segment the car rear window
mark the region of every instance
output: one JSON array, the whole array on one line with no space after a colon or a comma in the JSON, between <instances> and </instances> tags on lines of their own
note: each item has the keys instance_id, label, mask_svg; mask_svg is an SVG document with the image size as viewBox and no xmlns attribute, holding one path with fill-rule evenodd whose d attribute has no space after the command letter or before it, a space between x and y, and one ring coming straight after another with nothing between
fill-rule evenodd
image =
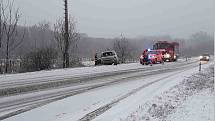
<instances>
[{"instance_id":1,"label":"car rear window","mask_svg":"<svg viewBox=\"0 0 215 121\"><path fill-rule=\"evenodd\" d=\"M102 57L112 56L115 55L113 52L104 52L103 54L102 52Z\"/></svg>"}]
</instances>

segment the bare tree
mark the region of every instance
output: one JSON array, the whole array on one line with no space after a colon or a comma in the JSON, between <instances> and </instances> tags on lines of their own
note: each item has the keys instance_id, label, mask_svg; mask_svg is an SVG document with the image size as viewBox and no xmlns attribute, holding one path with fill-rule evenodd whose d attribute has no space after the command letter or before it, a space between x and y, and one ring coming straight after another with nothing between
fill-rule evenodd
<instances>
[{"instance_id":1,"label":"bare tree","mask_svg":"<svg viewBox=\"0 0 215 121\"><path fill-rule=\"evenodd\" d=\"M71 49L73 53L75 50L76 47L77 49L77 43L80 38L80 36L76 29L75 23L73 19L72 20L71 16L68 22L68 37L69 41L68 42L64 42L66 41L65 38L65 25L64 20L60 19L55 23L57 24L54 24L54 36L57 43L57 45L61 53L63 62L63 68L66 68L67 66L66 58L67 54L67 50L69 55L69 50Z\"/></svg>"},{"instance_id":2,"label":"bare tree","mask_svg":"<svg viewBox=\"0 0 215 121\"><path fill-rule=\"evenodd\" d=\"M57 41L58 46L60 49L63 56L63 68L68 68L70 64L69 61L70 60L69 57L69 50L72 44L73 45L74 45L74 41L76 41L78 36L78 33L76 31L74 21L73 22L71 18L70 21L68 15L69 15L68 10L68 0L64 0L64 9L65 11L64 16L64 20L59 19L55 25L54 26L55 30L54 34L55 32L55 38Z\"/></svg>"},{"instance_id":3,"label":"bare tree","mask_svg":"<svg viewBox=\"0 0 215 121\"><path fill-rule=\"evenodd\" d=\"M113 48L117 53L121 62L121 63L125 63L126 59L130 56L130 46L131 48L129 41L127 40L126 39L121 33L121 37L116 39L114 42Z\"/></svg>"},{"instance_id":4,"label":"bare tree","mask_svg":"<svg viewBox=\"0 0 215 121\"><path fill-rule=\"evenodd\" d=\"M1 32L4 32L5 38L4 38L6 46L6 63L5 72L8 73L9 62L10 52L14 50L21 44L24 39L24 33L22 39L17 39L18 33L17 29L18 23L20 19L20 15L21 15L18 8L14 8L14 1L9 1L5 2L8 3L4 7L2 3L2 7L1 11L2 13L3 31Z\"/></svg>"}]
</instances>

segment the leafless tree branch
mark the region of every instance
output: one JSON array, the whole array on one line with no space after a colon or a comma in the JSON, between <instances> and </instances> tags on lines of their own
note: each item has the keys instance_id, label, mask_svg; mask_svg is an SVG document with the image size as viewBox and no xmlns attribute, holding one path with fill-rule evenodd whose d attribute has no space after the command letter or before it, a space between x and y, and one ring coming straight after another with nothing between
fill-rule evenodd
<instances>
[{"instance_id":1,"label":"leafless tree branch","mask_svg":"<svg viewBox=\"0 0 215 121\"><path fill-rule=\"evenodd\" d=\"M54 25L54 36L55 40L57 43L58 49L60 50L62 57L65 53L65 49L67 49L66 47L65 38L65 34L64 23L63 19L58 19L56 23ZM71 51L75 51L76 46L77 48L77 43L80 38L80 36L76 29L75 23L73 19L71 18L73 17L70 17L69 22L69 28L68 32L69 36L68 49L74 49ZM64 63L64 60L63 61Z\"/></svg>"},{"instance_id":2,"label":"leafless tree branch","mask_svg":"<svg viewBox=\"0 0 215 121\"><path fill-rule=\"evenodd\" d=\"M17 29L18 23L20 19L21 15L18 8L17 10L14 6L14 1L9 1L5 2L7 3L5 7L4 4L4 0L2 0L1 3L1 15L0 13L1 19L1 25L0 25L2 29L0 30L2 30L0 34L2 35L0 39L1 39L1 43L4 35L5 35L5 38L4 38L6 46L6 63L5 72L8 73L9 60L10 52L12 51L23 42L24 38L24 34L22 39L18 41L15 39L18 35ZM25 32L24 33L25 35Z\"/></svg>"}]
</instances>

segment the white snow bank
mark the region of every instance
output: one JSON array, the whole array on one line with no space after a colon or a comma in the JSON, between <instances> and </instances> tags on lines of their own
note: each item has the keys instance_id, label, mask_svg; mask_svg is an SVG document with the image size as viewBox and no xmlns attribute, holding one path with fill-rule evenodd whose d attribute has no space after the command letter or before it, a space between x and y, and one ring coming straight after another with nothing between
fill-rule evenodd
<instances>
[{"instance_id":1,"label":"white snow bank","mask_svg":"<svg viewBox=\"0 0 215 121\"><path fill-rule=\"evenodd\" d=\"M179 107L178 107L177 111L173 114L168 116L169 117L165 120L168 121L215 121L214 114L215 114L214 109L215 109L214 100L214 93L211 92L211 90L206 90L202 92L189 98L184 104Z\"/></svg>"},{"instance_id":2,"label":"white snow bank","mask_svg":"<svg viewBox=\"0 0 215 121\"><path fill-rule=\"evenodd\" d=\"M193 74L198 72L198 68L196 67L197 68L189 69L181 73L176 74L175 76L171 76L157 83L153 84L153 85L143 89L135 94L123 100L113 107L101 115L95 118L94 121L143 121L147 120L154 121L159 120L159 121L164 119L179 105L183 102L183 101L189 94L192 94L192 90L191 91L191 93L187 93L186 90L180 90L184 87L183 85L176 88L180 83L185 81L184 79L191 76ZM197 89L207 88L207 84L202 86L196 87ZM207 65L203 65L203 69L208 68L209 64L205 64ZM165 94L166 90L168 93L168 90L171 90L170 93ZM190 86L192 87L190 88L195 90L195 87ZM195 86L196 86L200 85L199 84L198 82ZM173 87L176 86L175 88Z\"/></svg>"},{"instance_id":3,"label":"white snow bank","mask_svg":"<svg viewBox=\"0 0 215 121\"><path fill-rule=\"evenodd\" d=\"M83 61L81 63L85 66L89 66L87 67L91 66L94 66L95 64L95 62L93 61Z\"/></svg>"}]
</instances>

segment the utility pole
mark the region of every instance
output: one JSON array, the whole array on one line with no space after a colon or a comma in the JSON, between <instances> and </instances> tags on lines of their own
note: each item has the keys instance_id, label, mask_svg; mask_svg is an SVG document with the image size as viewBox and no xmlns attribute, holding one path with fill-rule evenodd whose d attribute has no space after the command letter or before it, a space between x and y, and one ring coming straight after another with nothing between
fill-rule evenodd
<instances>
[{"instance_id":1,"label":"utility pole","mask_svg":"<svg viewBox=\"0 0 215 121\"><path fill-rule=\"evenodd\" d=\"M2 35L3 32L3 26L2 13L2 9L3 5L2 7L2 1L0 1L0 49L2 45L2 40L3 36L2 38L3 34Z\"/></svg>"},{"instance_id":2,"label":"utility pole","mask_svg":"<svg viewBox=\"0 0 215 121\"><path fill-rule=\"evenodd\" d=\"M68 33L69 29L68 31L69 27L68 23L69 25L68 16L68 0L64 0L65 6L65 29L64 40L65 38L64 42L65 48L63 57L64 61L63 64L63 68L68 68L69 66L69 55L68 50L69 52L68 48L69 50L69 31Z\"/></svg>"}]
</instances>

